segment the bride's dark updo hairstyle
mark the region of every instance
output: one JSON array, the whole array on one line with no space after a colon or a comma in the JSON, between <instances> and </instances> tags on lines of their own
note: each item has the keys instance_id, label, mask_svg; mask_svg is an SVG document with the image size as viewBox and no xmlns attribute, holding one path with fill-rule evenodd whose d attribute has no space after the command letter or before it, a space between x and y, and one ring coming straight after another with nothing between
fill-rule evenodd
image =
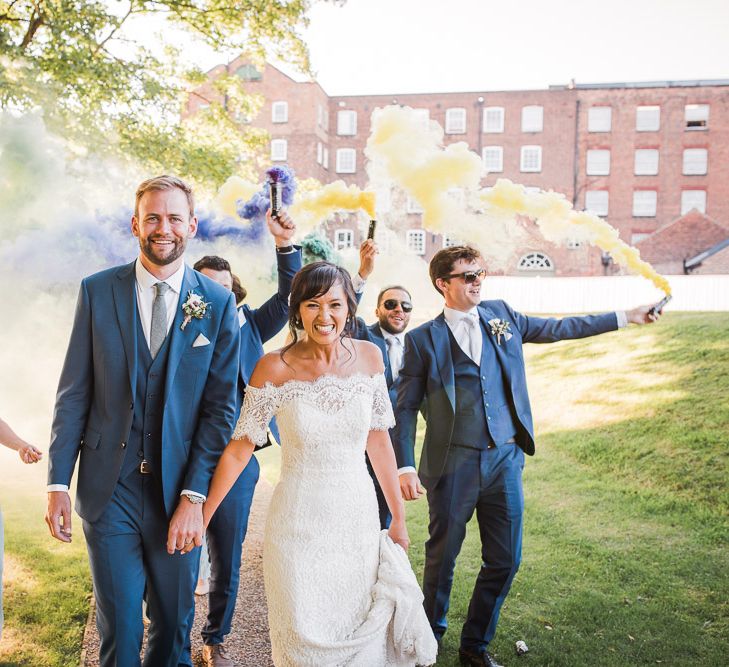
<instances>
[{"instance_id":1,"label":"bride's dark updo hairstyle","mask_svg":"<svg viewBox=\"0 0 729 667\"><path fill-rule=\"evenodd\" d=\"M297 272L293 279L289 300L289 328L293 341L281 350L281 356L299 340L298 333L302 328L302 323L299 313L300 307L303 302L325 295L335 284L340 284L344 292L348 310L348 314L343 330L340 334L340 339L351 338L355 325L355 316L357 308L357 300L350 276L347 270L330 262L324 261L318 261L307 265Z\"/></svg>"}]
</instances>

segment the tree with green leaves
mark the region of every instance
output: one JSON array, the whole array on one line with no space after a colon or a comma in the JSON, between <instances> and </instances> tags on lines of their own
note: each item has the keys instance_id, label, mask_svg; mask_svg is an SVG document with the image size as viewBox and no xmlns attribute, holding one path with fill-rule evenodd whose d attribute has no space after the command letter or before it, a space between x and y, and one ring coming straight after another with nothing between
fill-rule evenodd
<instances>
[{"instance_id":1,"label":"tree with green leaves","mask_svg":"<svg viewBox=\"0 0 729 667\"><path fill-rule=\"evenodd\" d=\"M141 0L0 0L0 109L13 112L39 112L50 130L66 138L72 145L92 153L114 152L157 170L168 170L210 186L220 185L232 173L246 175L242 166L266 144L266 133L236 120L255 116L263 101L245 92L245 82L233 74L215 78L216 94L205 110L181 121L180 116L188 91L206 79L201 69L183 65L185 51L193 41L222 53L246 53L261 63L267 54L309 71L308 53L298 31L306 24L310 0L195 0L169 1Z\"/></svg>"}]
</instances>

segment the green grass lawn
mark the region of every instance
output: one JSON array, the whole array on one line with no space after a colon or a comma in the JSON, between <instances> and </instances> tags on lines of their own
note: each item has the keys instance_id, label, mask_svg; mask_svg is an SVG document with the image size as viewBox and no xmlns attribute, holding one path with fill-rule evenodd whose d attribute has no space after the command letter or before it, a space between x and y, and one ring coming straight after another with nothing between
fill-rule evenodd
<instances>
[{"instance_id":1,"label":"green grass lawn","mask_svg":"<svg viewBox=\"0 0 729 667\"><path fill-rule=\"evenodd\" d=\"M587 340L527 347L529 384L537 431L537 453L525 467L526 516L522 566L505 604L492 650L505 665L617 666L651 664L717 666L729 652L729 585L727 454L729 444L729 314L668 314L659 325L626 330ZM43 524L42 472L3 460L2 502L6 523L6 619L0 663L45 666L77 665L90 588L79 520L75 524L75 542L70 548L52 543ZM458 636L480 561L480 547L475 524L471 526L459 560L444 650L438 665L457 665ZM420 576L427 528L427 502L423 499L408 505L412 560ZM270 448L259 455L264 476L276 481L278 454ZM514 652L514 641L524 639L531 651L518 659Z\"/></svg>"}]
</instances>

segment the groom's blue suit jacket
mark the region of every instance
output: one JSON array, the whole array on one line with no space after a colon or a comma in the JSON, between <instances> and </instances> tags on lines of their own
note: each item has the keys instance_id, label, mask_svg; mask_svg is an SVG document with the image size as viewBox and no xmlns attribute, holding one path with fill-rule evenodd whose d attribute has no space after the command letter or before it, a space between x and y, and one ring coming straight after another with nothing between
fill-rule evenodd
<instances>
[{"instance_id":1,"label":"groom's blue suit jacket","mask_svg":"<svg viewBox=\"0 0 729 667\"><path fill-rule=\"evenodd\" d=\"M138 456L127 444L131 429L135 403L145 398L135 395L135 381L139 347L147 344L143 336L138 336L135 272L133 263L103 271L82 280L69 346L59 383L49 454L49 484L69 484L78 457L79 463L76 509L81 517L93 523L102 513L115 490L125 456ZM166 371L161 444L161 480L166 512L171 515L178 503L181 490L186 489L206 495L213 470L234 428L239 351L239 326L232 293L200 273L186 267L177 312L169 333L169 352ZM183 314L181 306L190 290L200 294L209 305L205 318L191 320L182 331ZM200 334L210 341L209 345L192 346Z\"/></svg>"},{"instance_id":2,"label":"groom's blue suit jacket","mask_svg":"<svg viewBox=\"0 0 729 667\"><path fill-rule=\"evenodd\" d=\"M442 474L451 440L455 418L455 379L448 325L443 313L406 334L403 366L395 386L397 392L396 425L391 434L399 467L415 465L414 445L417 415L424 400L426 405L426 429L419 471L424 482L437 480ZM534 435L532 415L528 396L522 343L546 343L591 336L617 329L617 319L615 313L561 319L530 317L517 312L502 300L482 301L476 308L486 333L483 345L493 345L499 366L481 371L502 373L507 395L512 400L518 420L516 442L528 454L534 454ZM493 318L510 322L510 340L502 339L499 345L488 324Z\"/></svg>"}]
</instances>

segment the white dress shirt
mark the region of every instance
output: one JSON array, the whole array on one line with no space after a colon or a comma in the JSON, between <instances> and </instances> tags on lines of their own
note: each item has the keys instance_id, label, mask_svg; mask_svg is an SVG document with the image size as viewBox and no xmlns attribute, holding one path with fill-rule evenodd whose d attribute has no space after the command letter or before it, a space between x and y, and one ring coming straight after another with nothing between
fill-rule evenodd
<instances>
[{"instance_id":1,"label":"white dress shirt","mask_svg":"<svg viewBox=\"0 0 729 667\"><path fill-rule=\"evenodd\" d=\"M388 332L381 328L382 334L387 346L388 356L393 381L397 379L403 363L404 343L404 333L394 334Z\"/></svg>"},{"instance_id":2,"label":"white dress shirt","mask_svg":"<svg viewBox=\"0 0 729 667\"><path fill-rule=\"evenodd\" d=\"M164 296L167 313L167 332L169 332L177 312L185 269L184 262L175 273L165 280L161 281L146 270L138 258L135 267L137 306L141 324L148 347L149 347L153 305L156 297L156 290L155 285L159 282L165 282L171 288Z\"/></svg>"}]
</instances>

